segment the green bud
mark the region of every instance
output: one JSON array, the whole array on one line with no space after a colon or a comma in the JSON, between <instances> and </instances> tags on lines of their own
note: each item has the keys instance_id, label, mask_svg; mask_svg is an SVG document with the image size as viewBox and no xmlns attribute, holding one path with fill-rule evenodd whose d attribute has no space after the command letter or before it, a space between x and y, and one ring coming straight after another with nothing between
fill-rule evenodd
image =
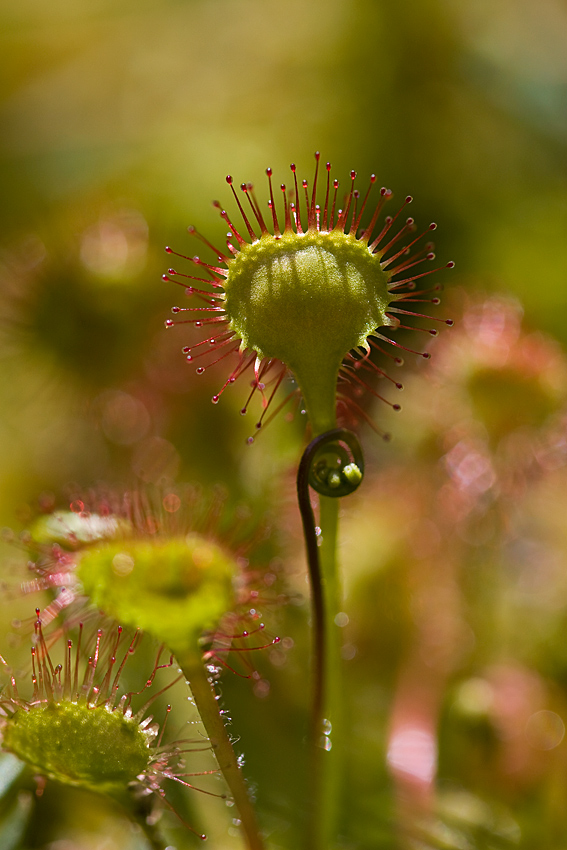
<instances>
[{"instance_id":1,"label":"green bud","mask_svg":"<svg viewBox=\"0 0 567 850\"><path fill-rule=\"evenodd\" d=\"M358 486L362 480L363 474L360 468L354 463L351 463L346 465L343 469L343 474L351 485L354 487Z\"/></svg>"}]
</instances>

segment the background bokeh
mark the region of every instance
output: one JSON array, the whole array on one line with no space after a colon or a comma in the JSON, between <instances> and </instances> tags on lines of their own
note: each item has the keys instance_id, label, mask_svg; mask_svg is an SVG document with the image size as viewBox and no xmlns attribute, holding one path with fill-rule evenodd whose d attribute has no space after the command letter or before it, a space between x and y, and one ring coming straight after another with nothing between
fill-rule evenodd
<instances>
[{"instance_id":1,"label":"background bokeh","mask_svg":"<svg viewBox=\"0 0 567 850\"><path fill-rule=\"evenodd\" d=\"M400 198L411 192L418 224L438 221L437 254L458 264L446 279L445 314L459 320L451 342L437 341L439 367L406 362L404 414L389 418L385 406L367 407L370 416L396 438L385 446L369 428L361 429L370 467L362 492L344 505L342 557L347 580L346 658L352 738L341 831L343 848L411 847L558 848L567 844L567 746L560 731L567 719L565 472L565 370L562 347L567 341L567 9L563 0L410 0L406 2L317 0L86 0L7 0L0 9L0 523L19 531L39 508L94 486L168 485L184 481L226 486L231 504L245 501L258 513L269 505L277 546L294 598L305 590L292 470L303 446L304 420L279 418L248 448L256 414L238 415L247 387L231 387L216 407L209 400L227 376L222 366L198 377L179 352L189 332L162 326L180 295L160 277L170 264L162 247L196 253L185 228L192 223L219 244L225 229L210 200L231 204L224 177L255 181L262 196L265 166L286 181L290 162L310 178L316 149L341 177L354 167L363 181L372 172ZM243 681L228 676L223 687L257 792L260 815L281 846L294 847L292 775L300 741L307 645L304 607L293 605L275 617L277 628L293 635L294 649L263 661L272 691L258 695ZM30 846L60 850L143 846L116 815L89 800L61 797L62 803L42 809ZM212 815L216 848L240 846L221 803ZM37 603L7 596L1 634ZM12 585L24 556L5 544L5 574ZM176 832L179 847L194 840Z\"/></svg>"}]
</instances>

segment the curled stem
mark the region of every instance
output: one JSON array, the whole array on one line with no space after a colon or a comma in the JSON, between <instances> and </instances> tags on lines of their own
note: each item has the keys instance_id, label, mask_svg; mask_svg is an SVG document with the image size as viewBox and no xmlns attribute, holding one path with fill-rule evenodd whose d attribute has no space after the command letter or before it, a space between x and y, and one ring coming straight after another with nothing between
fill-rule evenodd
<instances>
[{"instance_id":1,"label":"curled stem","mask_svg":"<svg viewBox=\"0 0 567 850\"><path fill-rule=\"evenodd\" d=\"M336 556L338 505L333 498L351 494L362 481L364 466L362 451L355 435L346 429L336 428L319 435L307 447L300 462L297 479L297 490L306 546L311 591L313 642L313 688L309 730L311 808L306 840L308 850L327 850L333 826L340 766L341 734L340 637L335 621L341 602ZM320 524L322 543L320 547L309 491L310 486L321 495ZM330 764L325 751L331 747L330 730L334 733L332 743L335 754Z\"/></svg>"}]
</instances>

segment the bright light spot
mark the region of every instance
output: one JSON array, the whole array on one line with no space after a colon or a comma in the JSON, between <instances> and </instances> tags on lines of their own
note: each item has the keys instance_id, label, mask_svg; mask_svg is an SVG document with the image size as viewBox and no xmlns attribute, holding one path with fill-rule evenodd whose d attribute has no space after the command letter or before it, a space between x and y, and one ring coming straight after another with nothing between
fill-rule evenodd
<instances>
[{"instance_id":1,"label":"bright light spot","mask_svg":"<svg viewBox=\"0 0 567 850\"><path fill-rule=\"evenodd\" d=\"M163 498L162 503L165 510L170 513L174 513L180 508L181 504L181 499L177 494L173 493L169 493Z\"/></svg>"},{"instance_id":2,"label":"bright light spot","mask_svg":"<svg viewBox=\"0 0 567 850\"><path fill-rule=\"evenodd\" d=\"M341 657L345 660L352 660L356 656L357 650L356 646L351 643L346 643L341 648Z\"/></svg>"},{"instance_id":3,"label":"bright light spot","mask_svg":"<svg viewBox=\"0 0 567 850\"><path fill-rule=\"evenodd\" d=\"M390 740L387 756L388 762L394 771L404 773L419 780L424 783L431 783L435 775L437 763L437 747L434 737L427 731L421 728L406 726L396 731Z\"/></svg>"},{"instance_id":4,"label":"bright light spot","mask_svg":"<svg viewBox=\"0 0 567 850\"><path fill-rule=\"evenodd\" d=\"M126 393L114 390L109 390L104 392L98 397L97 401L100 406L100 417L101 427L108 440L119 445L131 445L146 436L150 427L150 416L145 406L141 401Z\"/></svg>"},{"instance_id":5,"label":"bright light spot","mask_svg":"<svg viewBox=\"0 0 567 850\"><path fill-rule=\"evenodd\" d=\"M134 570L135 562L131 555L124 553L117 553L112 560L112 569L115 574L120 577L124 577L128 575Z\"/></svg>"},{"instance_id":6,"label":"bright light spot","mask_svg":"<svg viewBox=\"0 0 567 850\"><path fill-rule=\"evenodd\" d=\"M479 716L486 715L493 706L494 698L494 691L492 686L489 682L482 678L474 677L464 682L459 688L456 700L457 707L465 714Z\"/></svg>"},{"instance_id":7,"label":"bright light spot","mask_svg":"<svg viewBox=\"0 0 567 850\"><path fill-rule=\"evenodd\" d=\"M562 741L565 735L565 724L558 714L549 710L541 710L531 715L527 722L525 730L525 735L528 742L533 748L541 750L551 750L558 746Z\"/></svg>"},{"instance_id":8,"label":"bright light spot","mask_svg":"<svg viewBox=\"0 0 567 850\"><path fill-rule=\"evenodd\" d=\"M142 270L146 261L148 237L148 226L143 216L136 210L125 209L103 218L83 232L80 251L81 260L87 269L102 278L117 279L131 278Z\"/></svg>"},{"instance_id":9,"label":"bright light spot","mask_svg":"<svg viewBox=\"0 0 567 850\"><path fill-rule=\"evenodd\" d=\"M163 486L168 484L178 471L180 463L180 458L175 448L169 441L157 436L153 436L140 441L135 448L132 460L132 468L135 474L144 482Z\"/></svg>"},{"instance_id":10,"label":"bright light spot","mask_svg":"<svg viewBox=\"0 0 567 850\"><path fill-rule=\"evenodd\" d=\"M261 679L255 683L253 689L254 693L258 698L262 699L266 698L269 694L270 690L270 683L265 679Z\"/></svg>"},{"instance_id":11,"label":"bright light spot","mask_svg":"<svg viewBox=\"0 0 567 850\"><path fill-rule=\"evenodd\" d=\"M474 494L484 493L492 487L496 479L495 473L488 458L466 441L461 441L445 456L444 460L450 475L460 490L469 490Z\"/></svg>"}]
</instances>

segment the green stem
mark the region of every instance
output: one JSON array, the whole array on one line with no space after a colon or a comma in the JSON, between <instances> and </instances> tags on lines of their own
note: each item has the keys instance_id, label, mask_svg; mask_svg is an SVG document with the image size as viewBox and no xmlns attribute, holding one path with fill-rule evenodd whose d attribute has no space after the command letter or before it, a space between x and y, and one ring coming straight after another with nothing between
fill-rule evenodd
<instances>
[{"instance_id":1,"label":"green stem","mask_svg":"<svg viewBox=\"0 0 567 850\"><path fill-rule=\"evenodd\" d=\"M341 632L336 623L336 615L341 610L342 594L337 563L338 497L354 491L362 479L364 464L361 450L355 435L344 429L332 429L314 438L305 451L298 468L297 491L305 538L311 588L313 646L313 691L309 735L309 784L310 800L309 819L306 831L306 850L329 850L336 835L337 818L344 749L342 693ZM320 518L321 544L319 548L309 490L311 484L320 494Z\"/></svg>"},{"instance_id":2,"label":"green stem","mask_svg":"<svg viewBox=\"0 0 567 850\"><path fill-rule=\"evenodd\" d=\"M242 827L249 850L264 850L264 843L259 832L255 814L248 793L247 787L219 710L214 688L207 676L205 668L200 657L195 654L177 654L177 660L190 686L195 704L208 736L220 769L224 777L238 811Z\"/></svg>"},{"instance_id":3,"label":"green stem","mask_svg":"<svg viewBox=\"0 0 567 850\"><path fill-rule=\"evenodd\" d=\"M321 722L319 726L319 739L314 742L323 768L321 780L320 800L319 847L328 850L333 844L336 834L339 795L343 758L343 720L341 640L341 631L334 620L341 609L342 591L337 560L337 546L339 499L320 496L320 524L322 541L319 553L325 603L324 609L326 645L324 664L324 679L325 683ZM322 745L326 743L332 747L327 751Z\"/></svg>"}]
</instances>

